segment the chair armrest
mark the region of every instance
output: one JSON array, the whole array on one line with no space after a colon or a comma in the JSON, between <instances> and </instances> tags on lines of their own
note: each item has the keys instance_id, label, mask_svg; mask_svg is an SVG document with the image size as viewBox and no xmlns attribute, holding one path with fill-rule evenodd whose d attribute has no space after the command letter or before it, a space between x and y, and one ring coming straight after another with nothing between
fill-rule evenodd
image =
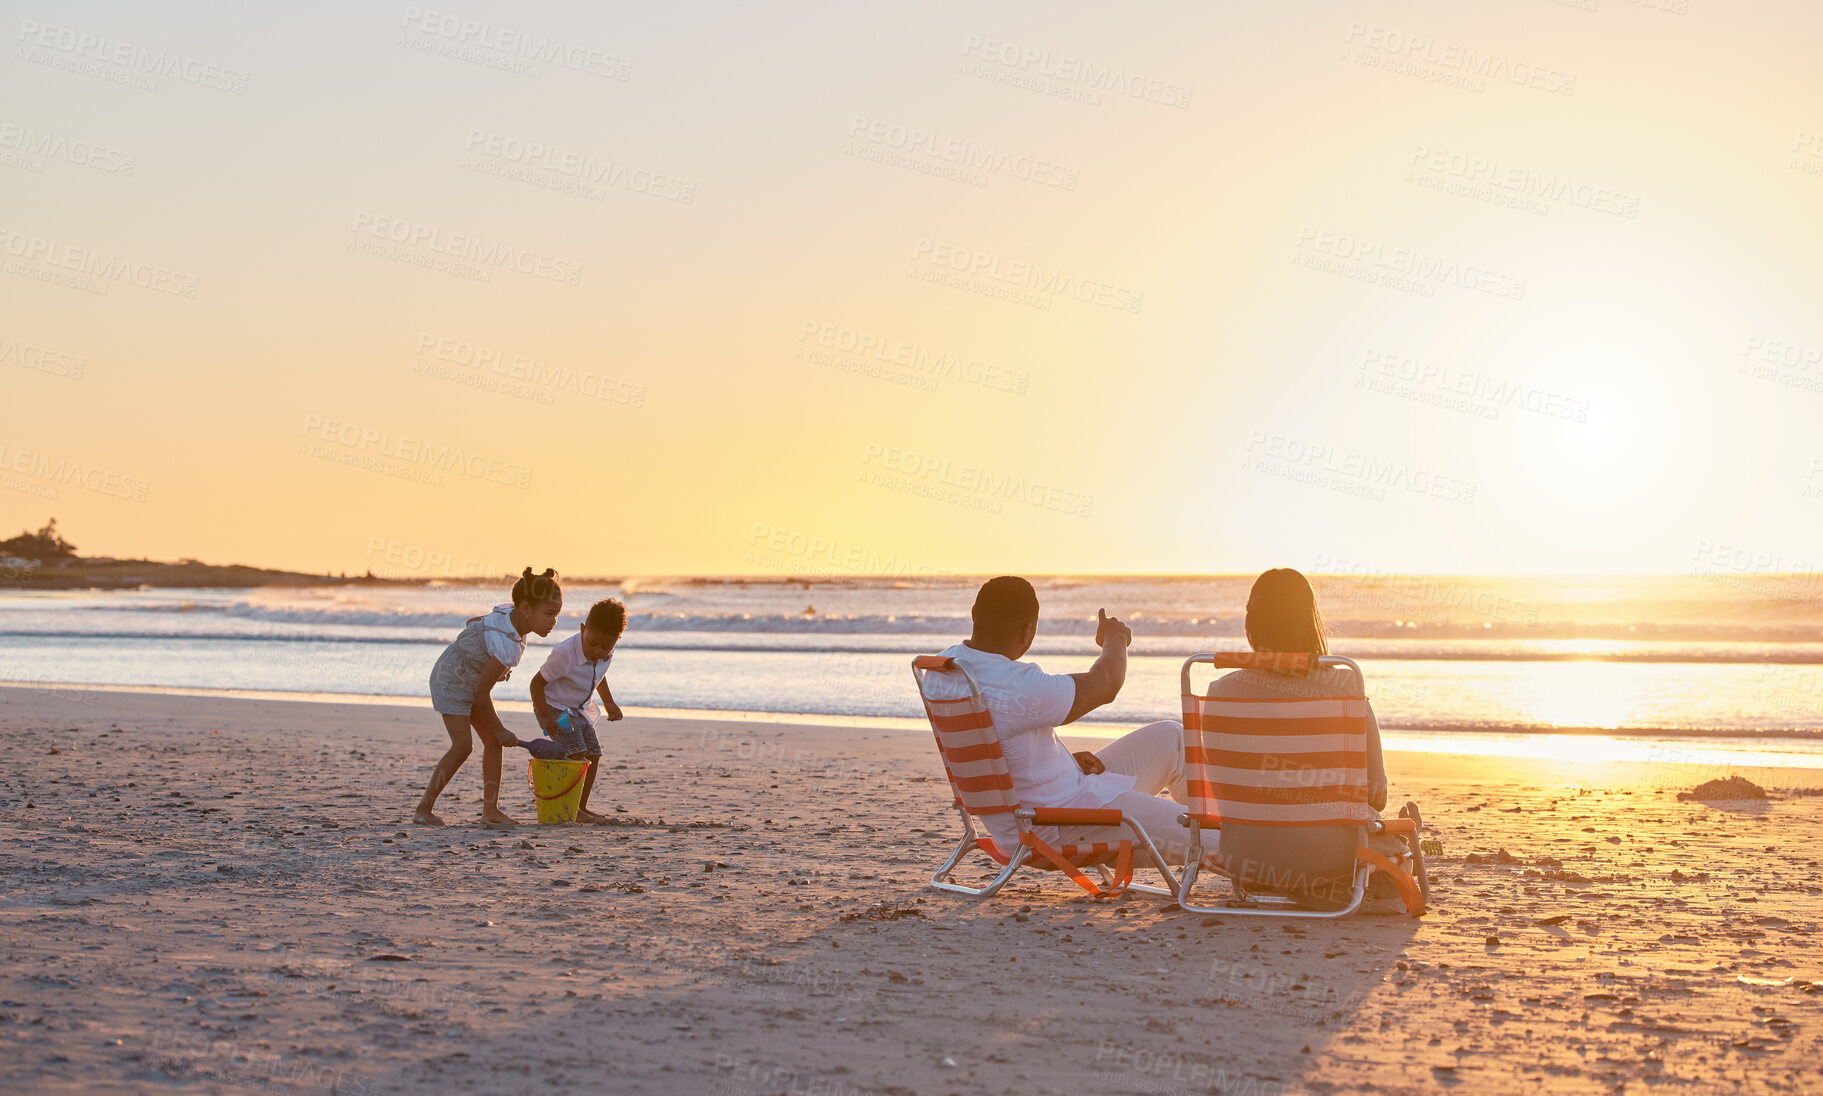
<instances>
[{"instance_id":1,"label":"chair armrest","mask_svg":"<svg viewBox=\"0 0 1823 1096\"><path fill-rule=\"evenodd\" d=\"M1377 824L1379 828L1377 832L1389 834L1411 833L1415 834L1417 830L1417 823L1413 819L1383 819Z\"/></svg>"},{"instance_id":2,"label":"chair armrest","mask_svg":"<svg viewBox=\"0 0 1823 1096\"><path fill-rule=\"evenodd\" d=\"M1035 825L1117 826L1123 823L1123 813L1117 809L1034 808L1018 811L1020 816L1025 817Z\"/></svg>"}]
</instances>

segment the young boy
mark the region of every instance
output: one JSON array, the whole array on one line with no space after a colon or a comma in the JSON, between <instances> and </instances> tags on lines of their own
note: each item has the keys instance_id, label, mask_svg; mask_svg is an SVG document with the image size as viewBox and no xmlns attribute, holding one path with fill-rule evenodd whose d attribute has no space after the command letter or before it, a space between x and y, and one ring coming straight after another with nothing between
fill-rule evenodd
<instances>
[{"instance_id":1,"label":"young boy","mask_svg":"<svg viewBox=\"0 0 1823 1096\"><path fill-rule=\"evenodd\" d=\"M597 692L604 707L599 711L608 721L619 721L623 714L614 700L604 676L612 658L613 650L626 625L626 609L619 600L605 599L594 604L577 633L555 647L530 685L530 694L539 725L551 739L564 746L570 759L590 761L577 814L579 822L591 823L606 822L608 817L586 809L602 753L590 715L598 713L594 700ZM559 715L567 716L568 729L558 724Z\"/></svg>"}]
</instances>

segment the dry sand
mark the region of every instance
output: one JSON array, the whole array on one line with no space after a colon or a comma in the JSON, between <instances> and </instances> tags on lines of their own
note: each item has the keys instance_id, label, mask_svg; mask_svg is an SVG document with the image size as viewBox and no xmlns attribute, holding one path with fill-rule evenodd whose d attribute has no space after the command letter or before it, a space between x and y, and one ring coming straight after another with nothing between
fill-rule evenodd
<instances>
[{"instance_id":1,"label":"dry sand","mask_svg":"<svg viewBox=\"0 0 1823 1096\"><path fill-rule=\"evenodd\" d=\"M1443 845L1429 917L1364 916L1340 923L1227 923L1177 911L1154 899L1091 902L1055 876L1028 876L985 905L936 893L924 885L954 826L931 743L918 733L633 718L612 727L595 803L649 824L486 831L473 823L480 782L478 752L441 803L447 830L411 827L410 808L446 739L429 709L0 689L0 1077L7 1092L589 1092L825 1096L859 1093L1823 1092L1823 936L1823 798L1780 792L1754 805L1690 803L1642 768L1392 754L1393 802L1418 798ZM504 806L531 819L522 752L510 751ZM1790 786L1823 785L1823 773L1796 773Z\"/></svg>"}]
</instances>

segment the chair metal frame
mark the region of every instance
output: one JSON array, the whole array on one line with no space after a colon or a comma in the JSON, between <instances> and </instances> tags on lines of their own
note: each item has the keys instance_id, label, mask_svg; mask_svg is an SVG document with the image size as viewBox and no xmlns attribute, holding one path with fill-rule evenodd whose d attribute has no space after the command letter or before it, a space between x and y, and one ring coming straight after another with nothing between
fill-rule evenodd
<instances>
[{"instance_id":1,"label":"chair metal frame","mask_svg":"<svg viewBox=\"0 0 1823 1096\"><path fill-rule=\"evenodd\" d=\"M1189 829L1190 844L1176 897L1184 911L1201 914L1249 917L1291 917L1317 920L1346 918L1361 909L1372 873L1394 868L1390 873L1413 916L1421 916L1430 893L1421 845L1422 823L1415 804L1407 804L1408 817L1359 823L1350 899L1344 907L1334 910L1311 909L1286 896L1250 893L1239 874L1213 866L1206 870L1230 880L1230 894L1220 904L1195 905L1190 896L1203 867L1202 821L1192 810L1178 820ZM1190 703L1203 699L1190 690L1191 667L1205 663L1215 669L1268 668L1310 671L1346 667L1353 671L1365 697L1365 678L1356 662L1343 657L1219 652L1187 658L1180 672L1180 691L1188 721ZM1370 850L1369 836L1385 833L1402 836L1410 852L1393 858ZM1191 764L1188 752L1193 738L1187 728L1185 768L1188 774ZM1415 893L1399 882L1401 875L1415 887ZM1407 875L1401 865L1408 860L1414 869ZM1374 859L1359 855L1366 849Z\"/></svg>"},{"instance_id":2,"label":"chair metal frame","mask_svg":"<svg viewBox=\"0 0 1823 1096\"><path fill-rule=\"evenodd\" d=\"M1041 860L1033 861L1033 846L1025 842L1036 826L1063 825L1109 826L1126 829L1169 884L1165 887L1130 882L1120 887L1106 860L1112 853L1090 854L1099 858L1077 866L1096 868L1109 891L1117 895L1129 891L1165 898L1177 898L1182 891L1166 860L1142 825L1115 809L1029 808L1019 804L1011 810L1022 841L1010 854L1000 850L991 836L977 832L975 821L950 773L948 761L944 758L946 777L951 777L951 789L964 831L960 841L930 879L932 888L974 898L989 898L998 892L1020 868L1029 864L1044 870L1059 870ZM920 656L912 661L912 670L921 701L932 721L933 733L937 734L935 713L930 711L924 682L926 673L959 672L967 684L971 703L987 714L987 732L993 736L994 755L1002 772L1006 770L998 735L984 697L972 673L961 662L942 656ZM981 887L968 887L949 878L970 850L979 850L1003 866L997 876ZM1082 857L1071 844L1059 850L1068 858ZM940 757L944 748L940 734L937 739Z\"/></svg>"}]
</instances>

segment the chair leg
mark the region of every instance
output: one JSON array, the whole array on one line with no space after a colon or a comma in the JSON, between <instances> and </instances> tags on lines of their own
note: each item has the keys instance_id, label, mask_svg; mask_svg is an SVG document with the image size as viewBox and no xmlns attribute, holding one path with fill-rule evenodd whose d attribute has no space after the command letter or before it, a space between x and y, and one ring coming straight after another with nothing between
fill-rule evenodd
<instances>
[{"instance_id":1,"label":"chair leg","mask_svg":"<svg viewBox=\"0 0 1823 1096\"><path fill-rule=\"evenodd\" d=\"M965 834L948 858L930 879L933 887L946 888L946 881L967 851L974 846L974 837L972 830Z\"/></svg>"},{"instance_id":2,"label":"chair leg","mask_svg":"<svg viewBox=\"0 0 1823 1096\"><path fill-rule=\"evenodd\" d=\"M970 887L950 881L950 876L966 854L977 845L972 818L963 812L964 834L943 864L933 874L930 881L932 887L946 892L979 898L991 897L1005 885L1016 871L1030 859L1031 848L1023 844L1017 848L999 874L982 887ZM1181 898L1183 892L1170 870L1167 862L1143 827L1133 820L1123 818L1122 825L1131 831L1143 850L1166 881L1167 887L1130 883L1127 889L1144 894L1167 898ZM1106 884L1111 885L1113 878L1106 864L1097 864L1097 868Z\"/></svg>"},{"instance_id":3,"label":"chair leg","mask_svg":"<svg viewBox=\"0 0 1823 1096\"><path fill-rule=\"evenodd\" d=\"M1166 887L1130 882L1125 890L1130 892L1168 898L1176 898L1175 880L1167 871L1164 876L1173 883L1171 887ZM1096 864L1105 888L1112 890L1114 879L1113 873L1106 864Z\"/></svg>"},{"instance_id":4,"label":"chair leg","mask_svg":"<svg viewBox=\"0 0 1823 1096\"><path fill-rule=\"evenodd\" d=\"M1149 894L1171 896L1175 896L1179 888L1166 859L1159 851L1147 832L1136 820L1123 818L1123 822L1138 838L1157 871L1164 877L1169 889L1140 884L1134 885L1130 888Z\"/></svg>"},{"instance_id":5,"label":"chair leg","mask_svg":"<svg viewBox=\"0 0 1823 1096\"><path fill-rule=\"evenodd\" d=\"M1008 863L996 877L983 887L973 888L933 878L933 887L949 892L977 898L987 898L996 894L1027 859L1028 848L1022 846L1011 855Z\"/></svg>"},{"instance_id":6,"label":"chair leg","mask_svg":"<svg viewBox=\"0 0 1823 1096\"><path fill-rule=\"evenodd\" d=\"M1191 831L1189 843L1186 850L1184 865L1178 883L1177 899L1180 907L1186 910L1192 910L1189 895L1201 870L1202 850L1200 838L1200 830L1195 822L1191 822L1187 824Z\"/></svg>"}]
</instances>

